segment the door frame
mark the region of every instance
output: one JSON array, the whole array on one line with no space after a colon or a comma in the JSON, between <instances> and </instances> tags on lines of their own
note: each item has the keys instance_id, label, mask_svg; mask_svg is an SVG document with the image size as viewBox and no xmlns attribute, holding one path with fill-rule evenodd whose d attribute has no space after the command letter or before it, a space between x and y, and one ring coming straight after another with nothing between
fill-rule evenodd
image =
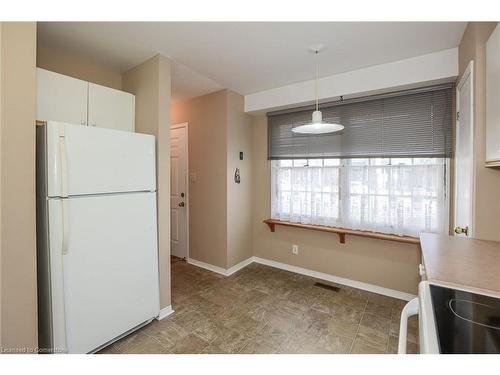
<instances>
[{"instance_id":1,"label":"door frame","mask_svg":"<svg viewBox=\"0 0 500 375\"><path fill-rule=\"evenodd\" d=\"M470 203L470 211L471 229L469 238L474 238L475 226L475 215L474 206L476 178L475 157L474 151L475 151L474 143L475 137L474 114L475 107L474 82L474 62L472 59L467 66L461 78L456 87L456 111L460 114L460 91L468 79L470 79L471 92L470 97L470 115L471 137L470 141L471 157L471 163L472 165L470 187L471 198ZM456 219L457 183L456 179L457 175L456 170L458 167L455 160L454 183L454 207L453 230L456 225ZM458 141L459 134L456 130L455 151ZM457 120L455 126L457 131L459 120Z\"/></svg>"},{"instance_id":2,"label":"door frame","mask_svg":"<svg viewBox=\"0 0 500 375\"><path fill-rule=\"evenodd\" d=\"M189 122L185 122L181 123L173 124L170 126L170 130L178 129L184 127L186 130L186 176L185 178L186 180L185 184L186 188L186 197L185 201L186 215L186 244L187 248L186 261L190 260L189 259L190 252L189 229L190 226L189 221L189 214L190 206L189 202L190 198L189 185Z\"/></svg>"}]
</instances>

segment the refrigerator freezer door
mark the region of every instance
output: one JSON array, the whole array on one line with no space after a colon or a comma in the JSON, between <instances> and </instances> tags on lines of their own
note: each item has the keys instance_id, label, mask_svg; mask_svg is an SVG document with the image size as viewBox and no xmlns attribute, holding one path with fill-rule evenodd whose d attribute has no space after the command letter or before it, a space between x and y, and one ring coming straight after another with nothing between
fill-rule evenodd
<instances>
[{"instance_id":1,"label":"refrigerator freezer door","mask_svg":"<svg viewBox=\"0 0 500 375\"><path fill-rule=\"evenodd\" d=\"M64 324L65 340L69 353L85 353L90 352L138 325L158 315L159 311L159 292L156 223L156 192L96 196L84 196L67 199L67 254L63 256L63 210L62 199L49 199L50 237L50 255L56 265L58 259L62 259L62 281L52 272L53 281L63 285L63 295L64 319L54 316L54 326ZM53 295L53 304L62 298Z\"/></svg>"},{"instance_id":2,"label":"refrigerator freezer door","mask_svg":"<svg viewBox=\"0 0 500 375\"><path fill-rule=\"evenodd\" d=\"M156 191L155 160L155 140L154 136L102 128L67 124L54 122L49 122L46 129L47 151L47 193L49 197L65 197L64 187L67 186L67 196L140 191Z\"/></svg>"}]
</instances>

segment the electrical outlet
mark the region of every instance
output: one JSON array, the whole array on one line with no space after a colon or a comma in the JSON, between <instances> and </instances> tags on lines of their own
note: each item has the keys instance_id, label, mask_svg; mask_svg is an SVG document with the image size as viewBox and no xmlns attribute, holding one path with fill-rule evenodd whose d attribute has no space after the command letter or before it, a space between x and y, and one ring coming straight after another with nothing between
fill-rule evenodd
<instances>
[{"instance_id":1,"label":"electrical outlet","mask_svg":"<svg viewBox=\"0 0 500 375\"><path fill-rule=\"evenodd\" d=\"M294 255L298 255L299 249L298 245L292 245L292 254Z\"/></svg>"}]
</instances>

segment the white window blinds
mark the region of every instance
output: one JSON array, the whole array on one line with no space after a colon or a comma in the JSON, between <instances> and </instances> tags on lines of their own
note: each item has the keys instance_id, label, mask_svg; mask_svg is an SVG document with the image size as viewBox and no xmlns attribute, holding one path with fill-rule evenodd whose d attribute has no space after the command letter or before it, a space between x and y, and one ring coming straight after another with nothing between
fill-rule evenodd
<instances>
[{"instance_id":1,"label":"white window blinds","mask_svg":"<svg viewBox=\"0 0 500 375\"><path fill-rule=\"evenodd\" d=\"M324 104L320 106L324 120L339 123L345 126L344 130L338 133L318 135L304 135L292 133L292 128L310 121L313 108L305 108L278 112L268 113L268 158L272 160L326 158L352 158L433 157L446 158L452 155L453 93L452 85L436 86L373 97L352 100L342 103Z\"/></svg>"}]
</instances>

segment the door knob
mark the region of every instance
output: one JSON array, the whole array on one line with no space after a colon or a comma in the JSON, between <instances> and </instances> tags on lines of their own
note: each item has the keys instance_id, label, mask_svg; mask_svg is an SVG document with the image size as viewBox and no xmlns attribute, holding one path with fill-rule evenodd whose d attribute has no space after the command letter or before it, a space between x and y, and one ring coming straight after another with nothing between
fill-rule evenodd
<instances>
[{"instance_id":1,"label":"door knob","mask_svg":"<svg viewBox=\"0 0 500 375\"><path fill-rule=\"evenodd\" d=\"M464 235L468 236L469 228L468 226L464 227L460 227L458 226L454 228L454 232L457 234L466 234Z\"/></svg>"},{"instance_id":2,"label":"door knob","mask_svg":"<svg viewBox=\"0 0 500 375\"><path fill-rule=\"evenodd\" d=\"M183 202L181 202L177 205L180 207L184 207L185 205L185 203Z\"/></svg>"}]
</instances>

